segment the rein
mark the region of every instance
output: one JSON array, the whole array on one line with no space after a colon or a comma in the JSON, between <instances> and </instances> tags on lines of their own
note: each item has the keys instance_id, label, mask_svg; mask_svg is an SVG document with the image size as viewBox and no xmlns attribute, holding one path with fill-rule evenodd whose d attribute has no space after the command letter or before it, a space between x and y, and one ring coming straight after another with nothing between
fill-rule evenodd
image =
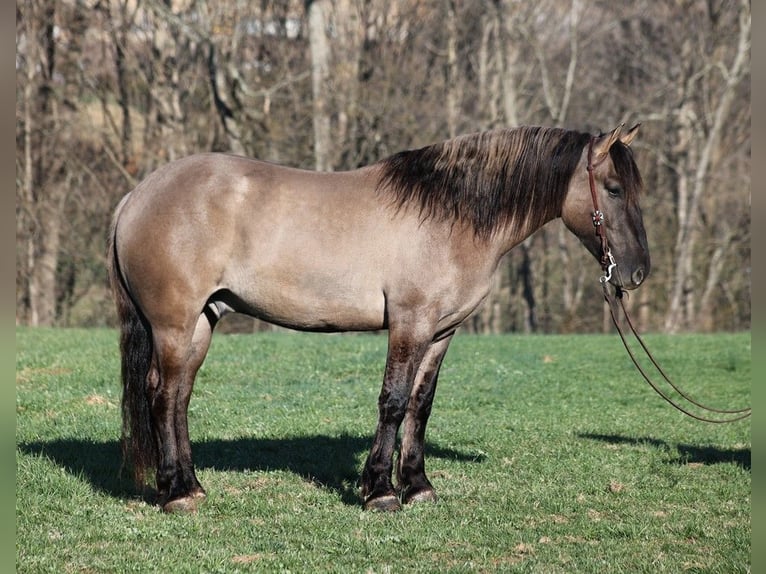
<instances>
[{"instance_id":1,"label":"rein","mask_svg":"<svg viewBox=\"0 0 766 574\"><path fill-rule=\"evenodd\" d=\"M605 225L605 216L599 209L595 183L594 170L605 158L594 164L592 160L594 137L591 137L588 148L587 165L590 189L594 210L592 214L592 220L601 244L601 254L600 262L605 275L600 277L605 299L609 306L611 317L626 350L632 361L644 379L656 393L672 406L684 414L699 421L711 423L729 423L745 419L751 415L751 407L734 410L719 409L707 406L695 400L673 383L653 356L637 331L624 304L625 291L619 287L615 287L614 297L610 292L608 283L611 278L613 270L617 266L608 244ZM733 415L726 418L710 418L693 413L668 395L652 380L638 361L633 351L630 347L618 320L617 311L617 301L631 331L646 355L665 381L687 402L706 412L727 415Z\"/></svg>"}]
</instances>

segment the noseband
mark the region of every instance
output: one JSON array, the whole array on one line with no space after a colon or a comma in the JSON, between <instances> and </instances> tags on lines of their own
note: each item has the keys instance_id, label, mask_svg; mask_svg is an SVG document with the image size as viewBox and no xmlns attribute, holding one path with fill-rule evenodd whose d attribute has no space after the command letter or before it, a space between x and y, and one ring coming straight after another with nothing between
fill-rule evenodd
<instances>
[{"instance_id":1,"label":"noseband","mask_svg":"<svg viewBox=\"0 0 766 574\"><path fill-rule=\"evenodd\" d=\"M673 382L669 378L653 356L634 326L624 303L627 293L619 286L615 286L615 295L611 293L608 283L611 279L613 270L617 265L609 247L606 233L605 216L599 208L595 182L594 170L608 156L606 155L594 164L592 155L595 137L591 137L588 145L587 166L591 196L594 210L591 215L593 224L601 244L601 254L600 261L604 274L600 277L605 299L608 304L612 320L632 361L644 379L662 398L679 411L697 420L712 423L728 423L744 419L751 415L751 408L732 410L719 409L707 406L693 399ZM684 407L657 386L638 361L628 343L617 316L617 305L618 301L630 329L646 355L662 377L678 395L691 404L707 412L728 415L728 418L710 418L696 414Z\"/></svg>"}]
</instances>

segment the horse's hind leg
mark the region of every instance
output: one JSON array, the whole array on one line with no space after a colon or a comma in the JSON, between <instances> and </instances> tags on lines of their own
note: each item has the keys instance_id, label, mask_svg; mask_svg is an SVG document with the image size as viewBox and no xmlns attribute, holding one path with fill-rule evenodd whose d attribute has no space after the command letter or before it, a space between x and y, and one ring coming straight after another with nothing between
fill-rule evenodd
<instances>
[{"instance_id":1,"label":"horse's hind leg","mask_svg":"<svg viewBox=\"0 0 766 574\"><path fill-rule=\"evenodd\" d=\"M451 335L434 343L428 350L421 364L410 395L403 424L402 437L397 473L397 485L405 503L436 500L436 495L432 486L425 473L424 448L426 426L430 415L440 368L452 337Z\"/></svg>"},{"instance_id":2,"label":"horse's hind leg","mask_svg":"<svg viewBox=\"0 0 766 574\"><path fill-rule=\"evenodd\" d=\"M167 512L195 512L198 502L205 498L205 493L196 476L193 464L188 429L187 412L195 377L208 351L212 333L212 325L204 315L200 315L191 338L186 333L171 330L155 334L156 358L159 384L152 398L152 412L159 455L157 474L158 501Z\"/></svg>"}]
</instances>

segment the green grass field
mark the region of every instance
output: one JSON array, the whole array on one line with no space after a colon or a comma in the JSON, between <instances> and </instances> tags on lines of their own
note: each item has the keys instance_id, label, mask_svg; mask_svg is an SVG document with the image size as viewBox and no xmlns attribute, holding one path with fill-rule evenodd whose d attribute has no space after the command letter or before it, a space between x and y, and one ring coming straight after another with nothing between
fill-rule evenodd
<instances>
[{"instance_id":1,"label":"green grass field","mask_svg":"<svg viewBox=\"0 0 766 574\"><path fill-rule=\"evenodd\" d=\"M115 330L16 330L16 567L18 572L507 572L750 572L751 421L722 426L696 422L673 410L642 382L615 336L456 336L445 361L428 434L427 467L440 499L437 504L413 505L394 515L362 512L356 483L374 430L387 340L375 335L340 336L285 333L217 336L198 378L190 410L192 442L199 477L209 496L196 515L166 515L151 504L151 491L136 491L121 466L118 443L120 424L117 336ZM705 403L733 407L749 404L751 376L750 334L647 336L647 342L672 376Z\"/></svg>"}]
</instances>

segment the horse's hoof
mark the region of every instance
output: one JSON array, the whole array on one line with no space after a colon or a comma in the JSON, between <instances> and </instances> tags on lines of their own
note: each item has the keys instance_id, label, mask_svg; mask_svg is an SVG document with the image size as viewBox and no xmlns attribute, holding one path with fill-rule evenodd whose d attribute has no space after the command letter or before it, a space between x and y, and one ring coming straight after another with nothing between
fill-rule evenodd
<instances>
[{"instance_id":1,"label":"horse's hoof","mask_svg":"<svg viewBox=\"0 0 766 574\"><path fill-rule=\"evenodd\" d=\"M367 500L364 504L364 509L369 511L392 512L401 510L401 504L397 496L392 494L389 494Z\"/></svg>"},{"instance_id":2,"label":"horse's hoof","mask_svg":"<svg viewBox=\"0 0 766 574\"><path fill-rule=\"evenodd\" d=\"M437 502L437 497L435 491L431 488L428 488L406 494L404 498L405 504L428 502L434 503Z\"/></svg>"},{"instance_id":3,"label":"horse's hoof","mask_svg":"<svg viewBox=\"0 0 766 574\"><path fill-rule=\"evenodd\" d=\"M196 513L199 505L205 500L206 496L204 492L195 492L187 496L169 501L162 505L163 511L167 513L184 514Z\"/></svg>"}]
</instances>

